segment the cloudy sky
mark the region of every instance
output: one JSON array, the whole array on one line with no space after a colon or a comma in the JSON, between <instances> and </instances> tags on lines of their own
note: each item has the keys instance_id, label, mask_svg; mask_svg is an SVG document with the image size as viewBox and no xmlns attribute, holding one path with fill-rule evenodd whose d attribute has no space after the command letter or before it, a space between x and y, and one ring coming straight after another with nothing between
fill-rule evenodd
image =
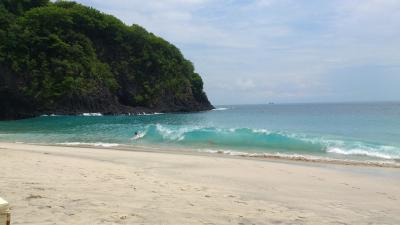
<instances>
[{"instance_id":1,"label":"cloudy sky","mask_svg":"<svg viewBox=\"0 0 400 225\"><path fill-rule=\"evenodd\" d=\"M194 63L197 71L202 75L205 85L205 89L213 104L230 104L278 102L323 102L400 100L400 0L146 0L76 0L82 4L89 5L102 11L114 15L129 25L134 23L143 26L149 31L168 40L180 48L184 55Z\"/></svg>"}]
</instances>

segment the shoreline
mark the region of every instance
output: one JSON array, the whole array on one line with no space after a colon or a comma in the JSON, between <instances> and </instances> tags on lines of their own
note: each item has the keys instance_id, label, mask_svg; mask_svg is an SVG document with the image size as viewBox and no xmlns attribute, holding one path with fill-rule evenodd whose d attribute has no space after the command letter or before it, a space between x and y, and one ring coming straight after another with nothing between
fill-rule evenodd
<instances>
[{"instance_id":1,"label":"shoreline","mask_svg":"<svg viewBox=\"0 0 400 225\"><path fill-rule=\"evenodd\" d=\"M275 153L250 153L226 150L205 150L182 147L177 147L175 148L170 146L164 147L145 145L137 146L113 143L86 143L88 144L80 143L68 143L70 144L62 143L55 144L49 143L40 143L10 142L0 142L0 146L2 143L7 144L21 144L41 146L67 147L105 149L110 150L118 150L138 152L145 152L168 153L174 154L197 155L202 155L215 157L241 158L251 160L259 160L278 161L297 162L319 164L328 164L352 166L371 167L400 168L400 163L395 160L390 161L386 160L366 160L340 159L319 156L295 154Z\"/></svg>"}]
</instances>

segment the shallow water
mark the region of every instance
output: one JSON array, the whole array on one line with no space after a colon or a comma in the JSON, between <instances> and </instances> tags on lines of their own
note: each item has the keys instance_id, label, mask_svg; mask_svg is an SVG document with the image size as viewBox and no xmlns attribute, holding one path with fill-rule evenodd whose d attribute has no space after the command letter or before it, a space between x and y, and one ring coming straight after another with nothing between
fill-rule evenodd
<instances>
[{"instance_id":1,"label":"shallow water","mask_svg":"<svg viewBox=\"0 0 400 225\"><path fill-rule=\"evenodd\" d=\"M90 145L106 147L114 147L120 145L139 145L179 147L202 151L215 152L222 152L230 154L277 154L293 156L322 157L338 159L395 161L400 159L400 103L348 103L344 104L285 104L220 106L214 111L185 114L168 114L121 116L100 116L95 113L78 116L44 116L36 118L16 121L6 121L0 122L0 141L73 145ZM139 132L135 139L134 132Z\"/></svg>"}]
</instances>

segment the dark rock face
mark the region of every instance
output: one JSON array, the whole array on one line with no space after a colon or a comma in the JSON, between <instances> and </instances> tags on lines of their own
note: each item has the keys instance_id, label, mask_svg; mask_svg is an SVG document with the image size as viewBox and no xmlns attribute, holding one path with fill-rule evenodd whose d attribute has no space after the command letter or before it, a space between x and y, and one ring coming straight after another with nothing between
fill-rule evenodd
<instances>
[{"instance_id":1,"label":"dark rock face","mask_svg":"<svg viewBox=\"0 0 400 225\"><path fill-rule=\"evenodd\" d=\"M196 99L189 91L186 99L176 98L173 92L169 93L164 93L156 103L152 107L128 105L123 104L120 99L124 97L123 95L119 96L113 94L106 88L97 88L94 93L85 96L81 95L77 95L61 98L56 102L50 106L45 106L33 98L25 95L18 91L17 84L7 83L0 80L0 120L13 120L52 114L61 115L80 115L84 113L100 113L104 115L136 114L141 113L168 112L193 112L210 110L214 108L204 94L201 99Z\"/></svg>"},{"instance_id":2,"label":"dark rock face","mask_svg":"<svg viewBox=\"0 0 400 225\"><path fill-rule=\"evenodd\" d=\"M177 48L166 41L156 36L137 25L127 26L114 17L100 13L96 10L71 2L60 2L52 3L47 0L33 1L32 0L0 1L0 120L28 118L45 114L77 115L82 113L123 114L161 112L189 112L209 110L213 108L204 92L202 79L194 70L192 63L185 59Z\"/></svg>"},{"instance_id":3,"label":"dark rock face","mask_svg":"<svg viewBox=\"0 0 400 225\"><path fill-rule=\"evenodd\" d=\"M100 113L104 115L111 115L134 114L144 113L167 112L193 112L210 110L214 108L208 101L202 102L195 100L179 102L181 101L174 102L173 96L162 96L166 99L165 103L161 103L151 108L140 106L129 106L121 104L116 96L111 95L108 93L100 93L96 96L76 96L72 98L64 99L57 103L52 108L46 108L33 100L9 90L0 91L0 120L11 120L28 118L37 116L54 114L59 115L80 115L84 113Z\"/></svg>"}]
</instances>

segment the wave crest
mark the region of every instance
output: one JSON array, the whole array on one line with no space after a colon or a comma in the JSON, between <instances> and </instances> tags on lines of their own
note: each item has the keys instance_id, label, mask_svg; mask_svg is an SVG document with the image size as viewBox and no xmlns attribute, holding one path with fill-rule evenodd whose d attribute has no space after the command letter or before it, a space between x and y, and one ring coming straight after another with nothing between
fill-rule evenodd
<instances>
[{"instance_id":1,"label":"wave crest","mask_svg":"<svg viewBox=\"0 0 400 225\"><path fill-rule=\"evenodd\" d=\"M171 143L198 148L211 149L234 149L235 153L253 151L260 152L303 153L323 155L329 153L344 155L360 156L364 156L383 159L400 159L400 148L375 144L371 144L357 141L349 141L325 138L326 137L311 136L300 134L270 131L265 129L235 128L221 128L211 127L191 126L165 125L158 124L146 126L141 140L151 143Z\"/></svg>"}]
</instances>

